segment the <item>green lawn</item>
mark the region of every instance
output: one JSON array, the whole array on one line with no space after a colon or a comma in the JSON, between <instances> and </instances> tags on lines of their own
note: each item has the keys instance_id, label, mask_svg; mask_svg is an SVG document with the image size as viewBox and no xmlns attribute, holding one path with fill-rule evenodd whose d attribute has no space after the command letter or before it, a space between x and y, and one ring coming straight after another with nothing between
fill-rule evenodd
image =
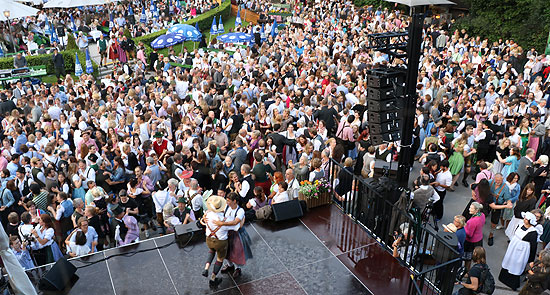
<instances>
[{"instance_id":1,"label":"green lawn","mask_svg":"<svg viewBox=\"0 0 550 295\"><path fill-rule=\"evenodd\" d=\"M49 75L47 75L40 78L44 83L57 84L57 77L53 74ZM75 81L78 81L78 77L71 73L71 75ZM63 78L64 80L64 77Z\"/></svg>"},{"instance_id":2,"label":"green lawn","mask_svg":"<svg viewBox=\"0 0 550 295\"><path fill-rule=\"evenodd\" d=\"M235 22L236 16L231 16L228 20L223 20L224 26L224 34L229 32L229 29L233 29L235 26ZM183 43L183 47L184 46L189 50L187 51L192 51L193 49L198 47L199 43L200 42L196 42L188 41ZM210 40L210 29L206 30L208 31L204 31L201 33L205 36L207 44ZM175 52L179 54L182 50L182 44L179 44L172 47L175 51ZM161 54L168 55L169 51L169 47L162 49L158 51L160 55ZM242 21L242 26L246 27L249 23L243 20ZM219 22L219 18L217 16L217 22Z\"/></svg>"}]
</instances>

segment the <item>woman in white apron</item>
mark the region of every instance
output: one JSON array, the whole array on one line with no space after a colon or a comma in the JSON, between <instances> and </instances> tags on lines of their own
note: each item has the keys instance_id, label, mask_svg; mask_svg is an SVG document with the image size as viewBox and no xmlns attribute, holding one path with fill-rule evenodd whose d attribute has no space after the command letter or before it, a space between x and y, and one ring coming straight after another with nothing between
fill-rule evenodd
<instances>
[{"instance_id":1,"label":"woman in white apron","mask_svg":"<svg viewBox=\"0 0 550 295\"><path fill-rule=\"evenodd\" d=\"M538 234L535 228L537 223L536 216L530 212L522 212L523 221L523 225L516 230L515 234L510 243L502 262L502 268L499 277L500 281L515 291L520 287L520 277L523 273L527 264L530 262L534 261L537 248L537 240Z\"/></svg>"}]
</instances>

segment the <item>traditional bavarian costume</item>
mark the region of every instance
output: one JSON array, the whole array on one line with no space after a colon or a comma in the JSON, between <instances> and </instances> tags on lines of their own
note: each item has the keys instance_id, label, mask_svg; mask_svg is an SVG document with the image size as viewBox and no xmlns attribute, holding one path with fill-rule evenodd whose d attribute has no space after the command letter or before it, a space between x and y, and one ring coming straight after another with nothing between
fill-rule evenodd
<instances>
[{"instance_id":1,"label":"traditional bavarian costume","mask_svg":"<svg viewBox=\"0 0 550 295\"><path fill-rule=\"evenodd\" d=\"M232 263L239 265L245 265L248 259L252 258L252 254L250 246L251 240L248 234L243 226L245 218L245 213L244 209L238 206L234 209L227 206L224 214L226 221L232 221L236 219L240 219L240 223L235 226L235 230L230 230L228 233L228 237L229 241L228 246L229 250L228 251L227 260Z\"/></svg>"}]
</instances>

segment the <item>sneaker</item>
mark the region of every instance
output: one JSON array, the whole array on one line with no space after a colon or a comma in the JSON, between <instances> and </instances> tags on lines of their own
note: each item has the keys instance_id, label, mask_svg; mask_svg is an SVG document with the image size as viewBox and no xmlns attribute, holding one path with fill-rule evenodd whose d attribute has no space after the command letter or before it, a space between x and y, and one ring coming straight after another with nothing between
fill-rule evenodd
<instances>
[{"instance_id":1,"label":"sneaker","mask_svg":"<svg viewBox=\"0 0 550 295\"><path fill-rule=\"evenodd\" d=\"M214 280L210 280L209 283L210 286L212 287L216 287L222 282L222 278L218 277L217 276Z\"/></svg>"},{"instance_id":2,"label":"sneaker","mask_svg":"<svg viewBox=\"0 0 550 295\"><path fill-rule=\"evenodd\" d=\"M207 277L208 277L208 269L204 269L201 274L202 276Z\"/></svg>"},{"instance_id":3,"label":"sneaker","mask_svg":"<svg viewBox=\"0 0 550 295\"><path fill-rule=\"evenodd\" d=\"M496 230L499 230L504 228L505 227L501 225L497 225L499 226L496 226Z\"/></svg>"},{"instance_id":4,"label":"sneaker","mask_svg":"<svg viewBox=\"0 0 550 295\"><path fill-rule=\"evenodd\" d=\"M493 237L489 237L488 240L488 246L493 246L494 242L494 238Z\"/></svg>"},{"instance_id":5,"label":"sneaker","mask_svg":"<svg viewBox=\"0 0 550 295\"><path fill-rule=\"evenodd\" d=\"M221 273L231 273L235 271L235 267L234 266L225 265L223 268L222 266Z\"/></svg>"},{"instance_id":6,"label":"sneaker","mask_svg":"<svg viewBox=\"0 0 550 295\"><path fill-rule=\"evenodd\" d=\"M233 278L237 278L241 276L241 270L242 269L238 268L233 272L232 276Z\"/></svg>"},{"instance_id":7,"label":"sneaker","mask_svg":"<svg viewBox=\"0 0 550 295\"><path fill-rule=\"evenodd\" d=\"M148 230L145 230L145 235L146 239L150 238L150 234Z\"/></svg>"}]
</instances>

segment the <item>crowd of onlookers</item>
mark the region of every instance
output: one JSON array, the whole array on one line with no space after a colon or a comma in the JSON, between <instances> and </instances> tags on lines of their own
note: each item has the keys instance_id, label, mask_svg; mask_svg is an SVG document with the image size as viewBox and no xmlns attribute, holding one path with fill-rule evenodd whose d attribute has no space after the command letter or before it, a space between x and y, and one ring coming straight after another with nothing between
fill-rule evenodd
<instances>
[{"instance_id":1,"label":"crowd of onlookers","mask_svg":"<svg viewBox=\"0 0 550 295\"><path fill-rule=\"evenodd\" d=\"M211 51L200 50L146 55L138 43L135 57L143 62L142 67L122 68L99 80L85 74L75 81L70 75L53 85L15 82L1 92L2 144L0 151L1 206L0 218L12 240L12 247L25 267L53 261L64 253L74 257L171 231L176 225L193 221L203 215L204 200L210 195L238 194L247 219L256 219L264 206L297 198L301 182L318 180L327 177L331 159L341 162L349 172L372 178L376 161L395 161L399 153L399 142L372 145L369 132L366 81L369 69L402 64L368 48L368 33L405 30L409 19L400 12L370 7L361 8L339 1L301 4L300 25L288 25L263 40L258 24L235 30L253 31L256 42L248 47L229 50ZM479 264L486 263L482 246L493 247L495 235L506 234L511 241L500 276L511 288L520 289L519 277L529 265L525 288L546 288L545 281L535 279L547 273L548 257L543 251L535 261L537 241L547 245L550 239L546 196L550 193L548 158L550 147L548 137L549 59L510 40L491 42L463 31L448 31L448 24L425 23L413 146L422 165L420 177L414 181L413 202L421 211L428 207L438 220L444 216L446 193L461 184L472 189L472 200L446 229L457 234L462 255L470 272L464 287L470 290L479 288ZM341 180L333 184L336 198L342 201L351 190L351 182ZM134 37L149 32L154 26L139 24L140 7L135 7ZM124 27L126 9L116 5L113 32ZM55 24L68 19L66 12L48 12L59 15L49 20ZM86 15L74 18L80 26L96 23ZM164 23L159 19L159 29L171 22L169 14L165 14ZM104 11L96 13L99 22L109 19ZM186 64L191 68L172 67L170 61ZM523 244L523 257L512 254ZM490 232L484 231L485 220L490 219ZM159 10L167 9L165 3L158 2ZM106 55L114 53L105 45ZM176 13L171 19L186 17Z\"/></svg>"}]
</instances>

